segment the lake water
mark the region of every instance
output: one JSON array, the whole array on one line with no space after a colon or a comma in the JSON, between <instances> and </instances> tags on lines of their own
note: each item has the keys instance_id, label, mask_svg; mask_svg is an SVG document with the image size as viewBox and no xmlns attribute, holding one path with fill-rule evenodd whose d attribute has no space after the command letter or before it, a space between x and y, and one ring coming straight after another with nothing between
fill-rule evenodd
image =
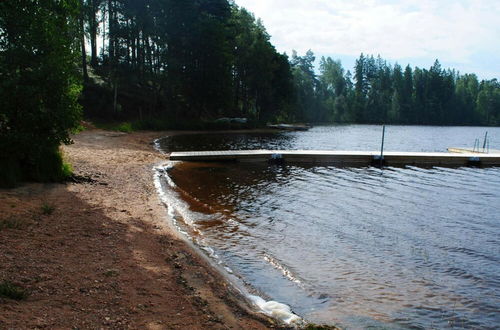
<instances>
[{"instance_id":1,"label":"lake water","mask_svg":"<svg viewBox=\"0 0 500 330\"><path fill-rule=\"evenodd\" d=\"M295 312L311 321L336 324L346 328L438 328L494 329L500 325L500 168L375 168L371 167L339 168L324 166L307 166L224 163L179 163L169 171L170 186L165 181L164 186L175 198L171 203L178 226L225 266L262 296L288 304ZM381 126L318 126L307 132L233 134L183 135L162 139L159 144L164 151L199 150L255 149L376 150L380 148ZM483 139L485 131L489 131L491 148L500 149L500 128L388 126L386 134L386 151L445 151L447 147L472 147L476 138Z\"/></svg>"}]
</instances>

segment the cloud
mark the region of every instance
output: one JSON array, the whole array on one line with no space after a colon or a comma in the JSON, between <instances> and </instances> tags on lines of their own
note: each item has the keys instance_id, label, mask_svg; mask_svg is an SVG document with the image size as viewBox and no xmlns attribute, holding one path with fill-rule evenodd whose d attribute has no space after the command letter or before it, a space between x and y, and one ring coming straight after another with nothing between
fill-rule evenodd
<instances>
[{"instance_id":1,"label":"cloud","mask_svg":"<svg viewBox=\"0 0 500 330\"><path fill-rule=\"evenodd\" d=\"M492 0L327 0L236 0L237 4L246 8L262 19L278 50L289 52L294 49L301 53L311 49L320 54L336 54L350 56L358 56L361 52L378 55L393 61L404 61L411 58L432 59L438 58L447 62L468 65L480 54L500 54L500 1ZM500 67L490 68L495 75L500 76Z\"/></svg>"}]
</instances>

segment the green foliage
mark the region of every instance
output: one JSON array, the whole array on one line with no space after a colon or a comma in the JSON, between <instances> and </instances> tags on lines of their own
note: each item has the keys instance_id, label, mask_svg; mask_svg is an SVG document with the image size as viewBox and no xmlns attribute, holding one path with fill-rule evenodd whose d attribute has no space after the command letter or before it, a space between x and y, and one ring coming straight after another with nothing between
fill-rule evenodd
<instances>
[{"instance_id":1,"label":"green foliage","mask_svg":"<svg viewBox=\"0 0 500 330\"><path fill-rule=\"evenodd\" d=\"M293 80L287 56L278 53L270 42L264 26L247 11L228 0L171 0L140 2L117 0L99 2L108 19L105 31L95 30L96 0L86 0L85 26L91 41L104 37L109 46L89 72L91 78L85 87L83 102L88 117L116 121L129 121L135 123L131 127L186 128L196 126L212 126L214 120L223 117L244 117L261 122L274 121L278 116L287 117L295 108Z\"/></svg>"},{"instance_id":2,"label":"green foliage","mask_svg":"<svg viewBox=\"0 0 500 330\"><path fill-rule=\"evenodd\" d=\"M119 275L119 271L115 269L109 269L107 270L102 274L106 277L115 277Z\"/></svg>"},{"instance_id":3,"label":"green foliage","mask_svg":"<svg viewBox=\"0 0 500 330\"><path fill-rule=\"evenodd\" d=\"M81 101L88 117L119 123L108 128L124 132L140 129L217 129L230 128L214 120L224 117L244 117L257 124L284 121L356 123L499 125L499 83L495 80L479 82L475 75L461 75L454 71L443 69L437 60L428 70L389 64L380 57L361 54L352 72L344 70L340 62L327 58L320 59L319 76L315 70L315 56L311 50L301 57L294 52L290 58L276 51L263 24L249 12L228 0L158 0L139 1L121 0L82 0L83 8L78 8L78 0L44 1L19 0L19 4L7 1L0 2L0 65L2 78L0 84L0 125L3 147L12 160L0 159L0 164L16 177L13 162L22 167L61 143L70 143L68 132L76 127L79 111L76 101L80 91L74 63L81 61L81 72L89 72ZM86 67L85 36L90 43L90 68ZM97 54L97 42L103 38L102 54ZM32 151L35 138L42 151ZM106 18L105 24L99 26L98 18ZM76 57L79 50L83 51L80 60Z\"/></svg>"},{"instance_id":4,"label":"green foliage","mask_svg":"<svg viewBox=\"0 0 500 330\"><path fill-rule=\"evenodd\" d=\"M339 61L335 61L330 58L322 58L320 62L320 75L315 78L313 67L314 57L311 52L302 57L293 54L292 63L298 98L298 107L297 118L301 120L346 123L365 123L378 124L382 123L403 124L448 125L499 125L500 85L496 79L479 82L474 74L460 75L452 70L444 70L437 59L430 69L412 68L408 65L404 70L397 64L391 66L381 58L361 54L354 67L354 84L351 83L350 72L345 73Z\"/></svg>"},{"instance_id":5,"label":"green foliage","mask_svg":"<svg viewBox=\"0 0 500 330\"><path fill-rule=\"evenodd\" d=\"M9 298L9 299L18 300L22 300L27 298L28 294L28 292L23 288L9 281L4 281L0 282L0 297Z\"/></svg>"},{"instance_id":6,"label":"green foliage","mask_svg":"<svg viewBox=\"0 0 500 330\"><path fill-rule=\"evenodd\" d=\"M112 122L96 121L94 123L97 128L108 130L121 132L128 133L132 132L136 129L135 128L132 122Z\"/></svg>"},{"instance_id":7,"label":"green foliage","mask_svg":"<svg viewBox=\"0 0 500 330\"><path fill-rule=\"evenodd\" d=\"M132 132L133 130L132 124L128 122L120 124L117 128L118 131L128 133Z\"/></svg>"},{"instance_id":8,"label":"green foliage","mask_svg":"<svg viewBox=\"0 0 500 330\"><path fill-rule=\"evenodd\" d=\"M63 160L61 172L61 176L63 180L66 179L70 178L73 174L73 168L71 164Z\"/></svg>"},{"instance_id":9,"label":"green foliage","mask_svg":"<svg viewBox=\"0 0 500 330\"><path fill-rule=\"evenodd\" d=\"M62 158L58 151L59 143L70 143L70 131L78 127L80 115L80 108L78 98L81 88L76 63L77 46L74 41L77 34L76 20L79 5L77 0L43 1L20 0L20 1L0 1L0 167L6 171L0 171L0 184L7 186L15 185L19 180L30 179L41 181L57 181L64 177Z\"/></svg>"},{"instance_id":10,"label":"green foliage","mask_svg":"<svg viewBox=\"0 0 500 330\"><path fill-rule=\"evenodd\" d=\"M55 207L52 205L45 202L44 202L41 207L42 214L45 215L50 215L55 211Z\"/></svg>"},{"instance_id":11,"label":"green foliage","mask_svg":"<svg viewBox=\"0 0 500 330\"><path fill-rule=\"evenodd\" d=\"M19 219L15 218L8 218L4 219L0 219L0 230L5 229L21 229L24 225Z\"/></svg>"}]
</instances>

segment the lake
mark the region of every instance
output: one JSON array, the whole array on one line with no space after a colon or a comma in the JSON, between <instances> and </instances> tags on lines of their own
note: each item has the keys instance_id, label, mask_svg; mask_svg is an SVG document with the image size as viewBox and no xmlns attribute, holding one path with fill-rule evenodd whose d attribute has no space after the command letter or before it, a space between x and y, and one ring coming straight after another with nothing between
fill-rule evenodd
<instances>
[{"instance_id":1,"label":"lake","mask_svg":"<svg viewBox=\"0 0 500 330\"><path fill-rule=\"evenodd\" d=\"M163 185L171 197L169 205L176 224L211 256L260 295L290 305L293 311L311 321L338 325L348 328L482 328L498 328L500 320L500 168L395 168L308 166L231 163L179 163L169 170L168 179ZM255 149L376 150L380 149L382 130L378 125L318 126L306 132L178 135L162 139L158 143L163 151ZM472 147L476 139L483 141L485 131L489 132L491 148L500 149L500 128L387 126L385 151L444 151L449 147Z\"/></svg>"}]
</instances>

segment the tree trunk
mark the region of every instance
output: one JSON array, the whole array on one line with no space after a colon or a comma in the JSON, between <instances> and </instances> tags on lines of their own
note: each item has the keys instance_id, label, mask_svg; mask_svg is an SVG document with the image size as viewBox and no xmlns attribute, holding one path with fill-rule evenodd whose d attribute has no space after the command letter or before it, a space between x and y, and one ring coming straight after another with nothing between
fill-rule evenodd
<instances>
[{"instance_id":1,"label":"tree trunk","mask_svg":"<svg viewBox=\"0 0 500 330\"><path fill-rule=\"evenodd\" d=\"M98 5L97 0L92 0L91 5L91 17L89 18L90 30L91 53L91 66L96 67L97 65L97 25L98 25L96 16L98 9Z\"/></svg>"},{"instance_id":2,"label":"tree trunk","mask_svg":"<svg viewBox=\"0 0 500 330\"><path fill-rule=\"evenodd\" d=\"M114 49L115 44L114 40L115 36L114 35L114 15L113 4L112 0L108 0L108 50L110 63L114 63L114 56L115 58Z\"/></svg>"},{"instance_id":3,"label":"tree trunk","mask_svg":"<svg viewBox=\"0 0 500 330\"><path fill-rule=\"evenodd\" d=\"M102 22L103 26L102 35L103 35L102 40L102 57L104 61L105 54L105 50L106 32L106 14L105 5L103 5L102 10Z\"/></svg>"},{"instance_id":4,"label":"tree trunk","mask_svg":"<svg viewBox=\"0 0 500 330\"><path fill-rule=\"evenodd\" d=\"M84 9L83 0L80 0L80 20L81 38L81 42L82 62L82 66L83 78L86 83L88 80L87 62L86 53L85 39L84 20Z\"/></svg>"},{"instance_id":5,"label":"tree trunk","mask_svg":"<svg viewBox=\"0 0 500 330\"><path fill-rule=\"evenodd\" d=\"M147 54L148 70L149 72L153 72L153 61L152 59L153 55L151 49L150 40L149 42L149 37L146 37L146 50Z\"/></svg>"},{"instance_id":6,"label":"tree trunk","mask_svg":"<svg viewBox=\"0 0 500 330\"><path fill-rule=\"evenodd\" d=\"M116 113L117 111L117 101L118 87L118 83L116 78L115 77L114 89L113 106L113 112Z\"/></svg>"}]
</instances>

